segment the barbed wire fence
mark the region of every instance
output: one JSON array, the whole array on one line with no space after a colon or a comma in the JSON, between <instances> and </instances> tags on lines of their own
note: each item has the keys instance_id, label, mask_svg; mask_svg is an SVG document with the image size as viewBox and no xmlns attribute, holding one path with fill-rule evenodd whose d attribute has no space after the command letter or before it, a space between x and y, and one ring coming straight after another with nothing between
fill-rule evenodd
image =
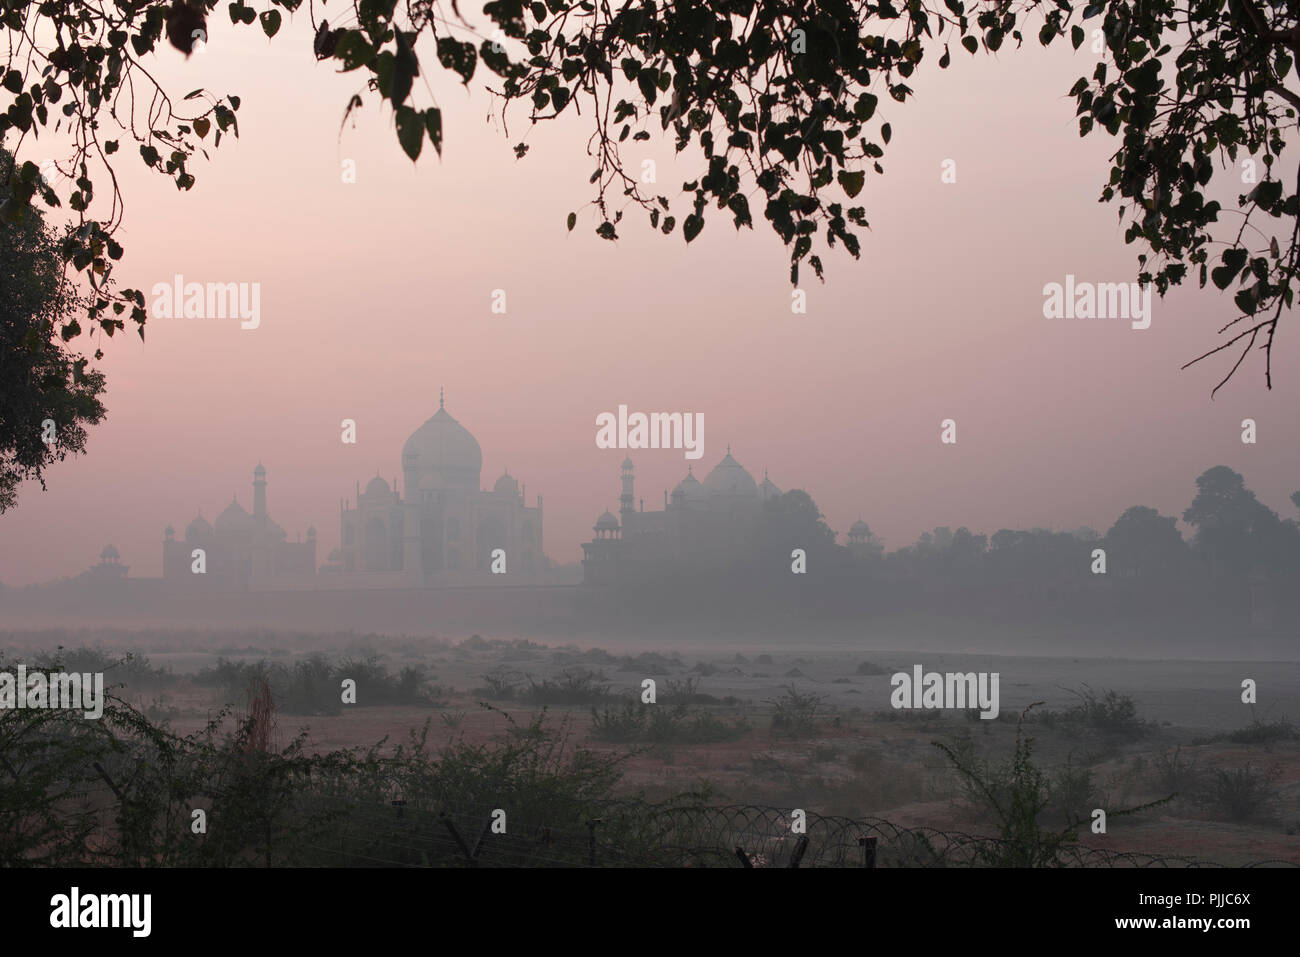
<instances>
[{"instance_id":1,"label":"barbed wire fence","mask_svg":"<svg viewBox=\"0 0 1300 957\"><path fill-rule=\"evenodd\" d=\"M926 827L905 828L880 818L852 818L805 813L806 829L798 834L792 825L794 809L755 805L699 806L663 805L634 801L610 802L579 821L542 823L527 818L518 826L507 809L483 807L453 811L435 810L396 800L388 807L333 806L333 818L347 821L326 839L318 836L300 845L308 863L326 866L452 867L562 867L785 868L987 867L1005 843L1000 839ZM1067 845L1061 849L1055 863L1064 868L1219 868L1227 865L1196 858ZM1277 859L1230 866L1261 867L1299 867L1296 862ZM504 826L504 834L493 830L494 819Z\"/></svg>"}]
</instances>

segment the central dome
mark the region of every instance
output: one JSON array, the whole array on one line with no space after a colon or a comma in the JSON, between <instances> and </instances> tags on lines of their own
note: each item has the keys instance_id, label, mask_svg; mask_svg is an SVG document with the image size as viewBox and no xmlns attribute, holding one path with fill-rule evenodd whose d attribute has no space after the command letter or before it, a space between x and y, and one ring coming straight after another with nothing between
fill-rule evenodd
<instances>
[{"instance_id":1,"label":"central dome","mask_svg":"<svg viewBox=\"0 0 1300 957\"><path fill-rule=\"evenodd\" d=\"M711 472L703 484L705 491L712 497L730 497L757 498L759 493L758 487L753 478L731 455L729 446L726 456Z\"/></svg>"},{"instance_id":2,"label":"central dome","mask_svg":"<svg viewBox=\"0 0 1300 957\"><path fill-rule=\"evenodd\" d=\"M440 399L440 410L413 433L403 446L402 461L406 488L411 491L418 489L427 491L450 490L478 491L482 459L481 450L476 438L447 413Z\"/></svg>"}]
</instances>

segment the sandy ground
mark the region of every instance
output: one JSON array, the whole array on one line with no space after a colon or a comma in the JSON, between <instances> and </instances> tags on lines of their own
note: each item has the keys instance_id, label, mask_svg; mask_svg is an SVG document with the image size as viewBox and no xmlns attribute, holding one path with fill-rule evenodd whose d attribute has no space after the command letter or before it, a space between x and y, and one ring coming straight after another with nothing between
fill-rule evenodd
<instances>
[{"instance_id":1,"label":"sandy ground","mask_svg":"<svg viewBox=\"0 0 1300 957\"><path fill-rule=\"evenodd\" d=\"M1132 697L1147 728L1141 737L1125 741L1034 722L1035 762L1052 774L1074 773L1073 809L1085 817L1092 807L1123 808L1157 799L1169 793L1159 767L1175 750L1202 783L1236 769L1267 776L1268 809L1247 820L1232 821L1227 810L1184 795L1153 810L1110 821L1107 835L1087 835L1085 842L1106 848L1195 857L1230 865L1276 858L1300 864L1300 741L1294 737L1257 744L1234 743L1222 736L1253 721L1300 720L1300 663L1001 656L800 643L795 648L730 641L703 654L677 643L551 645L399 638L341 638L325 643L272 635L199 650L182 634L122 637L157 665L190 676L222 657L288 661L311 650L337 655L380 654L389 669L421 664L442 690L440 707L345 707L337 717L277 715L281 740L306 727L312 748L321 751L401 739L430 720L432 743L486 741L504 732L505 718L481 706L484 673L505 673L521 684L574 671L596 671L609 686L615 706L638 700L642 679L653 678L662 694L669 681L695 680L695 691L719 700L700 707L723 719L748 721L749 731L734 741L649 747L606 744L591 739L589 705L551 706L552 718L568 717L571 745L627 753L622 791L655 799L710 784L713 803L768 804L985 834L997 833L997 819L969 802L936 741L953 744L968 736L976 750L994 762L1010 759L1019 709L1037 700L1059 713L1077 703L1082 688L1109 689ZM928 671L999 673L1002 720L982 721L957 712L899 712L890 707L890 673L918 664ZM181 732L195 731L222 702L224 693L185 681L163 692L139 694L138 703L155 706ZM795 738L771 726L774 703L790 687L821 698L811 734ZM522 721L538 709L515 701L492 701ZM1257 683L1258 704L1240 702L1243 679ZM858 674L865 661L884 673Z\"/></svg>"}]
</instances>

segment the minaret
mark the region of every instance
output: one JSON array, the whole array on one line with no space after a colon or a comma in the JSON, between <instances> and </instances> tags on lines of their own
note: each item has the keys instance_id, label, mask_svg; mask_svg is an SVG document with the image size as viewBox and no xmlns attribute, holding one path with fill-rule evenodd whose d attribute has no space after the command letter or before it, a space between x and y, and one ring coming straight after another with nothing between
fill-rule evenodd
<instances>
[{"instance_id":1,"label":"minaret","mask_svg":"<svg viewBox=\"0 0 1300 957\"><path fill-rule=\"evenodd\" d=\"M266 500L266 471L260 460L254 471L254 509L253 516L257 519L265 519L267 515Z\"/></svg>"},{"instance_id":2,"label":"minaret","mask_svg":"<svg viewBox=\"0 0 1300 957\"><path fill-rule=\"evenodd\" d=\"M624 516L635 512L633 464L630 457L626 457L622 463L621 472L622 491L620 501L620 513Z\"/></svg>"}]
</instances>

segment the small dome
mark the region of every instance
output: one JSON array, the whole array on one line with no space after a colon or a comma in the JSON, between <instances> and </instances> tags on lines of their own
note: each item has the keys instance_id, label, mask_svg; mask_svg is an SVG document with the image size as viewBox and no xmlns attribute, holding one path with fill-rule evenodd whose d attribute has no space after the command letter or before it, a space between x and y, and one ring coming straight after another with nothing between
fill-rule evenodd
<instances>
[{"instance_id":1,"label":"small dome","mask_svg":"<svg viewBox=\"0 0 1300 957\"><path fill-rule=\"evenodd\" d=\"M308 527L307 534L308 539L315 539L317 536L317 531L314 525Z\"/></svg>"},{"instance_id":2,"label":"small dome","mask_svg":"<svg viewBox=\"0 0 1300 957\"><path fill-rule=\"evenodd\" d=\"M674 488L672 495L673 501L688 504L703 502L707 497L702 484L694 477L692 472L688 471L688 475Z\"/></svg>"},{"instance_id":3,"label":"small dome","mask_svg":"<svg viewBox=\"0 0 1300 957\"><path fill-rule=\"evenodd\" d=\"M174 540L175 534L174 527L169 523L164 530L165 539L169 541Z\"/></svg>"},{"instance_id":4,"label":"small dome","mask_svg":"<svg viewBox=\"0 0 1300 957\"><path fill-rule=\"evenodd\" d=\"M732 457L729 448L726 456L710 473L703 484L710 496L758 497L758 488L752 476Z\"/></svg>"},{"instance_id":5,"label":"small dome","mask_svg":"<svg viewBox=\"0 0 1300 957\"><path fill-rule=\"evenodd\" d=\"M760 498L765 501L771 498L779 497L782 493L779 487L770 481L765 470L764 478L759 487Z\"/></svg>"},{"instance_id":6,"label":"small dome","mask_svg":"<svg viewBox=\"0 0 1300 957\"><path fill-rule=\"evenodd\" d=\"M629 470L633 468L633 463L629 456L624 458L621 468L624 469Z\"/></svg>"},{"instance_id":7,"label":"small dome","mask_svg":"<svg viewBox=\"0 0 1300 957\"><path fill-rule=\"evenodd\" d=\"M188 524L185 534L185 538L187 542L193 542L202 540L212 536L214 529L200 514Z\"/></svg>"},{"instance_id":8,"label":"small dome","mask_svg":"<svg viewBox=\"0 0 1300 957\"><path fill-rule=\"evenodd\" d=\"M106 562L115 562L120 558L120 554L113 544L109 544L104 547L100 554L101 561Z\"/></svg>"},{"instance_id":9,"label":"small dome","mask_svg":"<svg viewBox=\"0 0 1300 957\"><path fill-rule=\"evenodd\" d=\"M365 496L379 496L386 497L391 496L392 492L390 485L378 474L369 481L365 489Z\"/></svg>"},{"instance_id":10,"label":"small dome","mask_svg":"<svg viewBox=\"0 0 1300 957\"><path fill-rule=\"evenodd\" d=\"M619 524L618 519L607 510L597 519L595 526L596 531L614 530L619 528Z\"/></svg>"},{"instance_id":11,"label":"small dome","mask_svg":"<svg viewBox=\"0 0 1300 957\"><path fill-rule=\"evenodd\" d=\"M497 493L516 495L518 494L518 482L506 472L494 484L493 491Z\"/></svg>"},{"instance_id":12,"label":"small dome","mask_svg":"<svg viewBox=\"0 0 1300 957\"><path fill-rule=\"evenodd\" d=\"M233 497L231 502L216 519L215 525L216 531L240 533L252 530L252 518L246 510L236 501Z\"/></svg>"},{"instance_id":13,"label":"small dome","mask_svg":"<svg viewBox=\"0 0 1300 957\"><path fill-rule=\"evenodd\" d=\"M254 470L254 474L258 477L265 476L266 472L265 469L260 460Z\"/></svg>"},{"instance_id":14,"label":"small dome","mask_svg":"<svg viewBox=\"0 0 1300 957\"><path fill-rule=\"evenodd\" d=\"M870 528L863 520L859 519L853 523L849 530L850 536L867 536L871 534Z\"/></svg>"}]
</instances>

